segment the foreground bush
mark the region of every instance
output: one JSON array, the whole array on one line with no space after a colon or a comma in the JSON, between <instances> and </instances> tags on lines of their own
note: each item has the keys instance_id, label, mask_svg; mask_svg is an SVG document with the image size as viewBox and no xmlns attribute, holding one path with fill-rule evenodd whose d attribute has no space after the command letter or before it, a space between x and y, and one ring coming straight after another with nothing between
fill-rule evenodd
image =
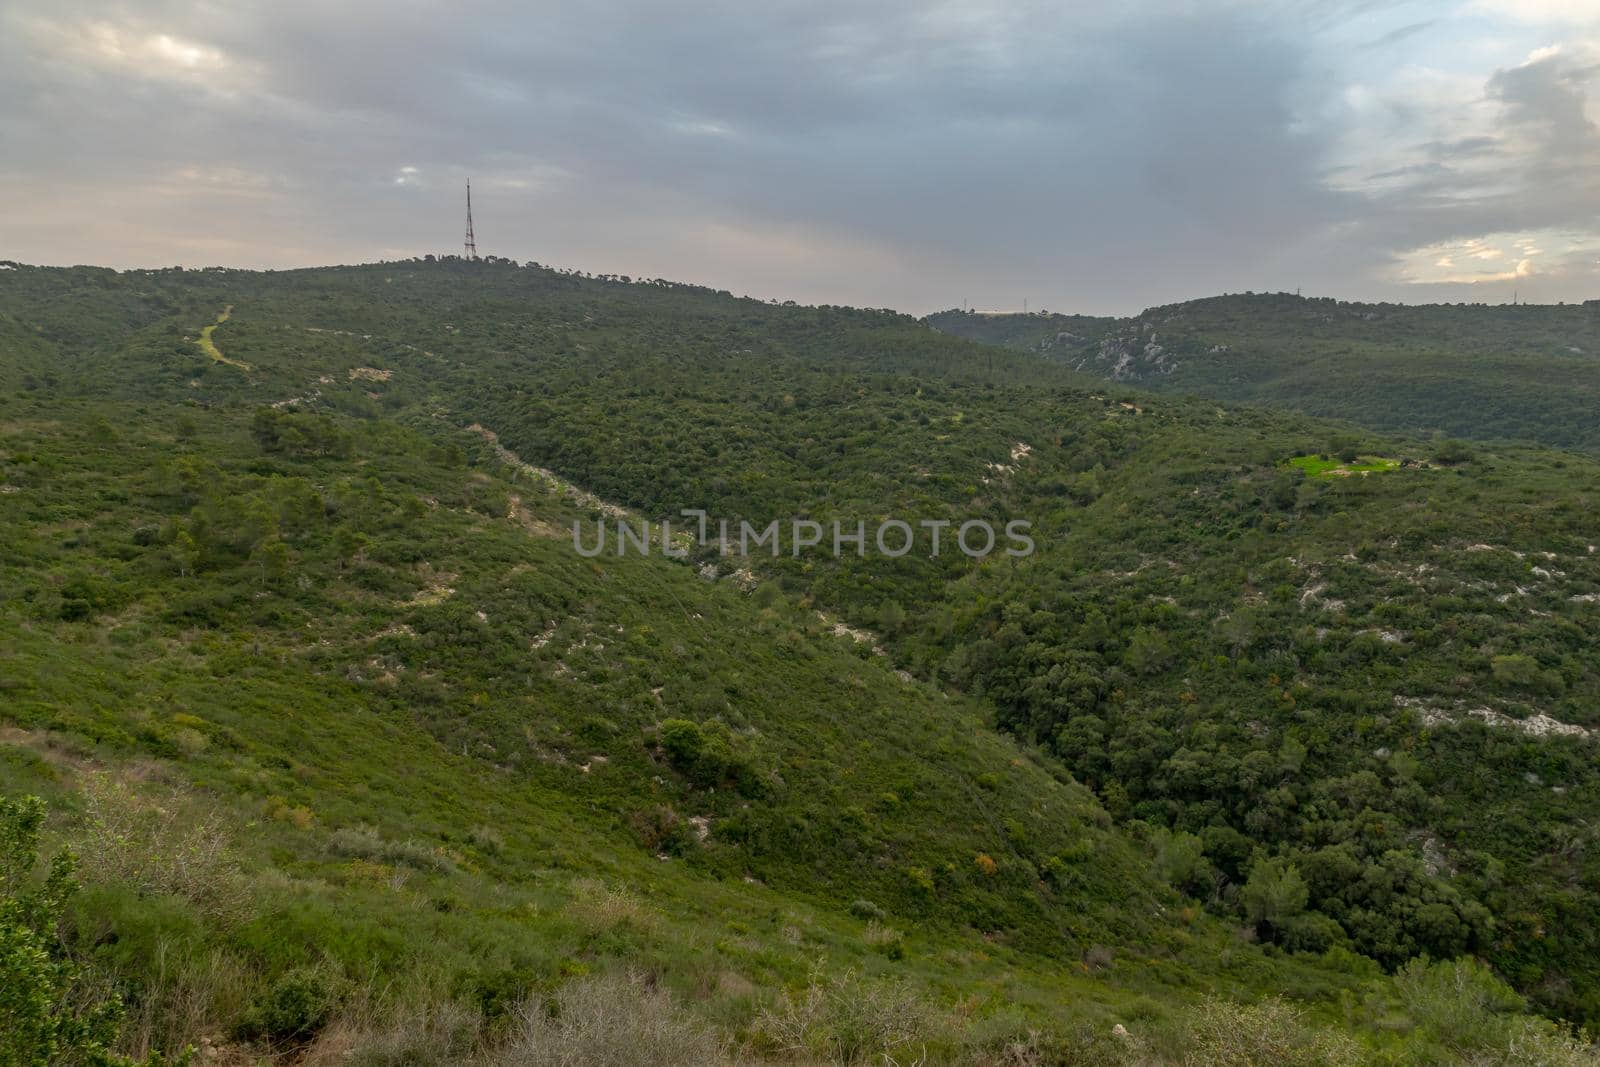
<instances>
[{"instance_id":1,"label":"foreground bush","mask_svg":"<svg viewBox=\"0 0 1600 1067\"><path fill-rule=\"evenodd\" d=\"M714 1034L686 1016L675 1000L649 977L634 971L622 974L579 979L563 988L551 1002L533 995L517 1008L504 1042L479 1060L481 1067L700 1067L727 1062Z\"/></svg>"},{"instance_id":2,"label":"foreground bush","mask_svg":"<svg viewBox=\"0 0 1600 1067\"><path fill-rule=\"evenodd\" d=\"M899 984L869 985L850 972L835 980L814 972L805 989L796 994L785 993L777 1003L762 1012L755 1025L756 1045L764 1051L791 1056L813 1057L837 1064L854 1064L917 1061L928 1043L937 1040L941 1027L931 1007L911 990Z\"/></svg>"},{"instance_id":3,"label":"foreground bush","mask_svg":"<svg viewBox=\"0 0 1600 1067\"><path fill-rule=\"evenodd\" d=\"M142 795L124 781L104 772L85 774L82 779L84 807L82 848L85 880L90 883L118 883L144 896L165 893L184 899L209 919L227 920L240 914L248 895L239 870L224 819L215 811L175 788L158 800Z\"/></svg>"},{"instance_id":4,"label":"foreground bush","mask_svg":"<svg viewBox=\"0 0 1600 1067\"><path fill-rule=\"evenodd\" d=\"M1575 1067L1600 1064L1600 1051L1585 1039L1546 1020L1524 1014L1525 1002L1481 962L1470 959L1433 963L1420 959L1405 965L1395 981L1406 1011L1417 1026L1416 1058L1420 1060L1439 1059L1470 1064L1516 1063L1538 1067Z\"/></svg>"},{"instance_id":5,"label":"foreground bush","mask_svg":"<svg viewBox=\"0 0 1600 1067\"><path fill-rule=\"evenodd\" d=\"M112 1055L109 1050L116 1037L121 1014L121 1002L112 997L81 1009L77 987L78 971L60 952L56 931L65 902L75 889L73 856L64 850L54 857L43 880L35 879L40 832L45 814L44 803L34 796L15 800L0 798L0 1067L33 1067L56 1064L131 1065L134 1061ZM141 1062L152 1065L166 1062L157 1055Z\"/></svg>"},{"instance_id":6,"label":"foreground bush","mask_svg":"<svg viewBox=\"0 0 1600 1067\"><path fill-rule=\"evenodd\" d=\"M302 1062L303 1067L449 1067L467 1062L479 1040L484 1021L479 1011L451 999L433 1001L411 1000L382 1010L369 1002L353 1005L326 1028Z\"/></svg>"},{"instance_id":7,"label":"foreground bush","mask_svg":"<svg viewBox=\"0 0 1600 1067\"><path fill-rule=\"evenodd\" d=\"M1244 1067L1250 1065L1285 1067L1354 1067L1368 1061L1359 1046L1350 1038L1332 1031L1314 1028L1303 1021L1303 1013L1279 999L1270 999L1250 1006L1213 999L1191 1013L1185 1050L1180 1061L1186 1067Z\"/></svg>"}]
</instances>

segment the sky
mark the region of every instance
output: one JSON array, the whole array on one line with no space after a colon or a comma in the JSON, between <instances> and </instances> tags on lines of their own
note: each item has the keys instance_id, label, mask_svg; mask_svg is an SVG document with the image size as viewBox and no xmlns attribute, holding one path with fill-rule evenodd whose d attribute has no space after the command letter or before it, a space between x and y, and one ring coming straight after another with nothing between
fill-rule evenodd
<instances>
[{"instance_id":1,"label":"sky","mask_svg":"<svg viewBox=\"0 0 1600 1067\"><path fill-rule=\"evenodd\" d=\"M471 180L479 252L566 268L695 282L763 298L927 311L959 306L1110 314L1221 292L1288 291L1358 300L1558 302L1600 297L1600 0L1123 0L1117 4L914 0L481 2L477 0L3 0L0 4L0 259L61 265L292 267L461 252L465 182Z\"/></svg>"}]
</instances>

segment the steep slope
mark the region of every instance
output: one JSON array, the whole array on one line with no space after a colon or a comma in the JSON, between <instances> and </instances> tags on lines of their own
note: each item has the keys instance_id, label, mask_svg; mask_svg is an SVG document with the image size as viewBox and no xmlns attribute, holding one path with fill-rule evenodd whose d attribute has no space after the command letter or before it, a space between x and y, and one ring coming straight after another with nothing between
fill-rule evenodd
<instances>
[{"instance_id":1,"label":"steep slope","mask_svg":"<svg viewBox=\"0 0 1600 1067\"><path fill-rule=\"evenodd\" d=\"M49 385L58 371L58 356L53 347L33 330L8 315L0 314L0 349L7 353L6 359L0 362L0 387L10 392L21 389L36 389Z\"/></svg>"},{"instance_id":2,"label":"steep slope","mask_svg":"<svg viewBox=\"0 0 1600 1067\"><path fill-rule=\"evenodd\" d=\"M1053 315L980 315L950 310L927 317L932 326L954 335L1036 352L1073 369L1152 390L1256 403L1349 420L1376 429L1483 439L1523 439L1600 453L1600 301L1570 306L1369 305L1275 293L1212 298L1156 308L1124 321Z\"/></svg>"},{"instance_id":3,"label":"steep slope","mask_svg":"<svg viewBox=\"0 0 1600 1067\"><path fill-rule=\"evenodd\" d=\"M5 787L46 792L83 817L61 824L88 861L91 889L68 942L86 965L119 983L134 1012L136 1039L171 1049L216 1034L298 1049L328 1020L283 1022L284 1002L315 995L331 1013L376 993L365 974L381 970L392 1002L355 1011L438 1011L463 998L493 1019L517 996L610 961L660 967L681 987L697 974L725 975L713 1007L759 1047L775 1039L754 1009L823 961L825 983L905 981L930 1007L958 995L995 1025L984 1031L932 1023L916 1037L955 1052L1044 1027L1094 1026L1093 1047L1138 996L1155 996L1156 1018L1178 1018L1170 987L1293 989L1325 998L1341 987L1372 988L1372 975L1271 960L1190 914L1082 786L987 728L975 704L909 679L800 603L700 577L691 565L658 557L584 560L571 550L567 496L504 465L475 433L425 438L398 428L323 415L272 415L49 404L10 415L0 447L10 545L4 568Z\"/></svg>"},{"instance_id":4,"label":"steep slope","mask_svg":"<svg viewBox=\"0 0 1600 1067\"><path fill-rule=\"evenodd\" d=\"M1251 878L1265 891L1277 862L1308 882L1308 915L1298 922L1257 921L1259 935L1304 948L1345 943L1392 966L1416 953L1486 952L1552 1011L1587 1019L1599 1008L1593 949L1577 931L1595 927L1594 841L1563 829L1594 810L1591 738L1600 691L1589 638L1600 585L1591 510L1600 472L1586 459L1512 448L1448 453L1426 440L1384 439L1287 416L1049 386L1043 369L1021 388L979 374L970 385L938 373L823 376L777 358L749 367L713 349L673 354L695 386L651 385L656 353L612 340L615 350L556 376L552 393L509 363L473 371L503 386L458 399L513 443L620 497L669 515L682 506L761 523L793 514L868 521L898 514L944 520L1030 518L1042 548L1035 558L757 561L866 626L878 626L911 665L992 698L1005 724L1060 754L1124 820L1163 826L1206 854L1183 883L1222 912L1248 917ZM1348 451L1393 461L1394 469L1347 477L1316 454ZM1527 733L1518 722L1559 724Z\"/></svg>"}]
</instances>

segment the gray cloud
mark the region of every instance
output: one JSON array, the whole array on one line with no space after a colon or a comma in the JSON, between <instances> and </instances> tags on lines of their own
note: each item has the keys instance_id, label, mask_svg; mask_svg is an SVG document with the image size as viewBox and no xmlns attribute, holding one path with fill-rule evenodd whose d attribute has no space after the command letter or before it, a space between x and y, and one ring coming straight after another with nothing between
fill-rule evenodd
<instances>
[{"instance_id":1,"label":"gray cloud","mask_svg":"<svg viewBox=\"0 0 1600 1067\"><path fill-rule=\"evenodd\" d=\"M641 0L527 4L232 2L13 0L0 19L0 257L42 261L283 265L450 251L459 246L461 182L473 177L482 251L590 269L701 281L759 295L926 309L958 303L1118 311L1218 290L1304 287L1349 296L1418 295L1385 275L1395 257L1418 247L1512 229L1591 223L1595 206L1581 179L1595 135L1582 110L1588 69L1565 54L1480 76L1477 102L1497 110L1492 128L1439 136L1427 108L1397 99L1386 114L1415 139L1406 157L1368 168L1337 157L1342 124L1322 112L1343 88L1337 33L1404 51L1449 27L1429 5L1393 26L1390 5L1136 3L1116 10L1045 3L703 3L693 10Z\"/></svg>"},{"instance_id":2,"label":"gray cloud","mask_svg":"<svg viewBox=\"0 0 1600 1067\"><path fill-rule=\"evenodd\" d=\"M1424 32L1434 25L1434 20L1426 20L1407 24L1386 32L1376 39L1368 43L1367 47L1374 48L1381 48L1399 43Z\"/></svg>"},{"instance_id":3,"label":"gray cloud","mask_svg":"<svg viewBox=\"0 0 1600 1067\"><path fill-rule=\"evenodd\" d=\"M1600 245L1600 190L1592 180L1600 161L1600 128L1587 117L1585 89L1598 69L1583 48L1546 51L1519 65L1494 71L1485 81L1481 101L1483 132L1464 137L1420 142L1410 149L1411 162L1366 177L1380 188L1363 203L1363 213L1354 227L1358 244L1400 252L1417 248L1446 262L1434 272L1421 271L1420 279L1439 278L1438 295L1475 300L1484 296L1459 282L1475 276L1503 282L1505 287L1542 290L1547 299L1590 297L1600 292L1596 253ZM1476 262L1474 271L1463 271L1451 246Z\"/></svg>"}]
</instances>

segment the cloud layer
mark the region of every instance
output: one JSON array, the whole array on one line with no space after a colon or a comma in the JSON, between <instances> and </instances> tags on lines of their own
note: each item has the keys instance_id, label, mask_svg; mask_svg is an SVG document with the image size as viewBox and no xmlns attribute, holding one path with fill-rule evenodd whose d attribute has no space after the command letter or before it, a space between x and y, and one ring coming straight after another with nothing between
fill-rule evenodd
<instances>
[{"instance_id":1,"label":"cloud layer","mask_svg":"<svg viewBox=\"0 0 1600 1067\"><path fill-rule=\"evenodd\" d=\"M1600 134L1589 105L1600 79L1600 1L1452 0L1247 3L1140 0L1127 4L852 2L669 5L647 0L544 4L397 2L11 0L0 24L0 257L43 262L289 266L459 250L463 181L472 178L480 251L584 269L699 281L754 295L927 310L955 304L1112 312L1224 290L1295 288L1358 299L1576 300L1600 294Z\"/></svg>"}]
</instances>

